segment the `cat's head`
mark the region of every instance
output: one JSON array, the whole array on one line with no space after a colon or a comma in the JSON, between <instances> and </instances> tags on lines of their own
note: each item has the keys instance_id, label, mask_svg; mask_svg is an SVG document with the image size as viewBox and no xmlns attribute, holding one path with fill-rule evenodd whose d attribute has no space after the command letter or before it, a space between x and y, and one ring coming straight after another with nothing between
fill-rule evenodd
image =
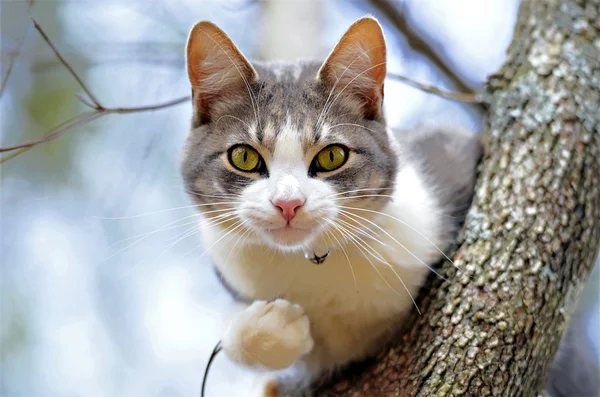
<instances>
[{"instance_id":1,"label":"cat's head","mask_svg":"<svg viewBox=\"0 0 600 397\"><path fill-rule=\"evenodd\" d=\"M332 245L344 235L337 227L355 233L358 221L342 215L352 207L378 209L388 200L397 170L396 155L393 151L382 112L383 84L386 73L386 49L381 27L375 19L367 17L356 21L344 35L324 63L316 62L251 64L223 31L210 22L199 22L191 31L187 47L187 69L192 88L194 112L193 124L184 150L182 169L186 187L204 214L225 233L232 230L246 231L251 240L281 249L292 250L309 247L318 237L330 239Z\"/></svg>"}]
</instances>

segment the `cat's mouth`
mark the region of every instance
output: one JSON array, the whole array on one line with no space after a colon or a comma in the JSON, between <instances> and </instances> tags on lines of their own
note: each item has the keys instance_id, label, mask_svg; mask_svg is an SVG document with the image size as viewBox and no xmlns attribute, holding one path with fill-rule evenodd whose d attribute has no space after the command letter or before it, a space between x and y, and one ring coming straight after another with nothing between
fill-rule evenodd
<instances>
[{"instance_id":1,"label":"cat's mouth","mask_svg":"<svg viewBox=\"0 0 600 397\"><path fill-rule=\"evenodd\" d=\"M283 247L292 248L303 245L310 237L313 232L313 228L301 228L288 224L279 228L265 230L268 237L272 242Z\"/></svg>"}]
</instances>

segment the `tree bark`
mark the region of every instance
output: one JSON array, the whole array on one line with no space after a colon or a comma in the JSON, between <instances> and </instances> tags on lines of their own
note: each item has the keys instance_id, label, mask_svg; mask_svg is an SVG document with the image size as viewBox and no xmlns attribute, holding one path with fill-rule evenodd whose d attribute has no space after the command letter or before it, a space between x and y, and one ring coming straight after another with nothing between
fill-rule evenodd
<instances>
[{"instance_id":1,"label":"tree bark","mask_svg":"<svg viewBox=\"0 0 600 397\"><path fill-rule=\"evenodd\" d=\"M320 396L535 396L540 391L575 302L586 281L599 248L600 234L600 0L522 0L512 45L508 50L506 63L488 82L486 87L489 109L485 135L486 152L480 166L475 195L459 240L454 262L463 271L458 271L447 261L440 268L449 281L432 278L422 292L419 303L423 315L412 313L394 345L374 360L357 365L315 392Z\"/></svg>"}]
</instances>

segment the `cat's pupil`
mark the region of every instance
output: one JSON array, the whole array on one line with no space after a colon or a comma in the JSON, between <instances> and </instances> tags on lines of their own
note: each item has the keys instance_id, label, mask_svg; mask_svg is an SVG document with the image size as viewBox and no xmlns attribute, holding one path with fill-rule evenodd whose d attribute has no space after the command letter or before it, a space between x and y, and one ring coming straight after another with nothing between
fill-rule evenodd
<instances>
[{"instance_id":1,"label":"cat's pupil","mask_svg":"<svg viewBox=\"0 0 600 397\"><path fill-rule=\"evenodd\" d=\"M245 164L247 162L248 152L246 151L244 151L243 160Z\"/></svg>"},{"instance_id":2,"label":"cat's pupil","mask_svg":"<svg viewBox=\"0 0 600 397\"><path fill-rule=\"evenodd\" d=\"M330 160L333 164L334 158L334 156L333 151L328 152L330 153L329 158L330 156Z\"/></svg>"}]
</instances>

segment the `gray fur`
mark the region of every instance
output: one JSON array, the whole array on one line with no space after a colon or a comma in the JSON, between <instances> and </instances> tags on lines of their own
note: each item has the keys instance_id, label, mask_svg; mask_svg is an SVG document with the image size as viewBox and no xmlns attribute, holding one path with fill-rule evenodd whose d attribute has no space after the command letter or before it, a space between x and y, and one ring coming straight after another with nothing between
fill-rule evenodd
<instances>
[{"instance_id":1,"label":"gray fur","mask_svg":"<svg viewBox=\"0 0 600 397\"><path fill-rule=\"evenodd\" d=\"M321 62L305 62L300 64L301 70L298 75L298 64L276 64L277 74L269 64L253 64L260 78L249 85L258 109L256 113L250 96L247 91L239 92L239 98L217 107L207 123L199 124L200 117L195 118L184 149L182 172L187 189L198 203L215 202L214 196L237 194L257 178L265 178L269 175L245 174L231 170L223 160L225 152L234 144L250 144L260 152L269 167L269 160L274 150L278 134L282 131L289 117L291 124L298 133L308 164L320 149L330 144L345 142L352 152L354 166L337 173L319 176L330 182L339 192L363 188L382 188L382 192L389 193L396 171L397 159L392 150L383 118L372 120L359 113L353 101L342 100L345 95L354 95L350 89L334 102L321 121L331 126L342 124L346 125L332 128L325 137L320 128L315 128L328 98L335 99L335 94L330 97L331 88L316 79ZM259 124L256 143L247 127ZM384 203L386 198L371 198L371 201ZM213 206L205 206L203 210L213 210Z\"/></svg>"},{"instance_id":2,"label":"gray fur","mask_svg":"<svg viewBox=\"0 0 600 397\"><path fill-rule=\"evenodd\" d=\"M414 130L396 133L402 150L402 156L401 163L406 164L417 165L424 180L432 187L439 206L445 215L444 227L438 231L441 240L448 244L452 243L470 205L476 178L476 171L477 165L483 153L483 147L478 135L457 126L423 126ZM398 190L403 186L397 186Z\"/></svg>"}]
</instances>

